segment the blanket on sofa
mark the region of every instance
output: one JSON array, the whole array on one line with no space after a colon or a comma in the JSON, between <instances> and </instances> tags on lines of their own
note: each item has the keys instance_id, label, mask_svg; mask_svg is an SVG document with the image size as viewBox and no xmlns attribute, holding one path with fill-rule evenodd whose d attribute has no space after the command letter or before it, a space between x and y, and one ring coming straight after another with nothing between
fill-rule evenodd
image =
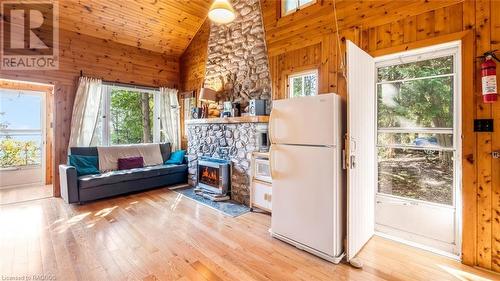
<instances>
[{"instance_id":1,"label":"blanket on sofa","mask_svg":"<svg viewBox=\"0 0 500 281\"><path fill-rule=\"evenodd\" d=\"M143 157L145 166L150 166L163 164L163 159L161 153L159 144L155 143L147 144L140 144L124 145L104 147L97 147L98 152L99 164L99 170L102 172L112 171L118 169L118 158L139 157Z\"/></svg>"}]
</instances>

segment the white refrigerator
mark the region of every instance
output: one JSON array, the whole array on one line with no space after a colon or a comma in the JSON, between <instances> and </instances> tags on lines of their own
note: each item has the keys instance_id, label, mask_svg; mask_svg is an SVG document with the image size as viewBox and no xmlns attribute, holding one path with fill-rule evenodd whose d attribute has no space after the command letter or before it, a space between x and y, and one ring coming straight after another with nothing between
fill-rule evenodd
<instances>
[{"instance_id":1,"label":"white refrigerator","mask_svg":"<svg viewBox=\"0 0 500 281\"><path fill-rule=\"evenodd\" d=\"M341 100L337 94L322 94L315 96L294 98L274 101L269 124L269 130L271 142L270 157L270 162L273 185L272 207L273 206L271 231L272 236L334 263L339 263L343 256L342 240L344 236L343 201L344 194L342 180L342 143Z\"/></svg>"}]
</instances>

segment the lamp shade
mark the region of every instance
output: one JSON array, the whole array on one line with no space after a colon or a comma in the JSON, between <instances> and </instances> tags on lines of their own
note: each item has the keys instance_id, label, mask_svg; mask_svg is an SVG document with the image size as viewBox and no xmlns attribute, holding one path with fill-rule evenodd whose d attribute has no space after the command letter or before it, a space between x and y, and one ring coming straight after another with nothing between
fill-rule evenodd
<instances>
[{"instance_id":1,"label":"lamp shade","mask_svg":"<svg viewBox=\"0 0 500 281\"><path fill-rule=\"evenodd\" d=\"M235 12L233 8L229 2L229 0L214 0L214 1L211 6L208 13L208 16L213 22L221 24L226 24L232 22L235 18Z\"/></svg>"},{"instance_id":2,"label":"lamp shade","mask_svg":"<svg viewBox=\"0 0 500 281\"><path fill-rule=\"evenodd\" d=\"M201 88L199 98L200 101L215 102L217 98L217 92L209 88Z\"/></svg>"}]
</instances>

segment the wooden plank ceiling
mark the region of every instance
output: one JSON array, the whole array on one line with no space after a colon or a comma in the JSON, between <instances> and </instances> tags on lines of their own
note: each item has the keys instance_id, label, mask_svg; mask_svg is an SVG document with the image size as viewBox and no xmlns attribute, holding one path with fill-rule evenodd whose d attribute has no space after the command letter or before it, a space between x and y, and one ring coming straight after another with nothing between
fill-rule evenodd
<instances>
[{"instance_id":1,"label":"wooden plank ceiling","mask_svg":"<svg viewBox=\"0 0 500 281\"><path fill-rule=\"evenodd\" d=\"M175 0L146 0L60 0L60 28L67 30L148 50L169 55L180 56L184 51L206 18L211 1L203 0L185 0L181 1Z\"/></svg>"}]
</instances>

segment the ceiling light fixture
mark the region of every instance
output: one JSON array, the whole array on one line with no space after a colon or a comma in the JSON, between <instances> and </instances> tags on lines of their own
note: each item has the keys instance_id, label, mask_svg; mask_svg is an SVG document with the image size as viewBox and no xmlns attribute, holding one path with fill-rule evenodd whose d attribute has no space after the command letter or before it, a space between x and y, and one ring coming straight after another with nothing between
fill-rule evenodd
<instances>
[{"instance_id":1,"label":"ceiling light fixture","mask_svg":"<svg viewBox=\"0 0 500 281\"><path fill-rule=\"evenodd\" d=\"M235 12L232 6L229 2L229 0L215 0L212 4L208 13L208 16L213 22L221 24L226 24L232 22L235 18Z\"/></svg>"}]
</instances>

